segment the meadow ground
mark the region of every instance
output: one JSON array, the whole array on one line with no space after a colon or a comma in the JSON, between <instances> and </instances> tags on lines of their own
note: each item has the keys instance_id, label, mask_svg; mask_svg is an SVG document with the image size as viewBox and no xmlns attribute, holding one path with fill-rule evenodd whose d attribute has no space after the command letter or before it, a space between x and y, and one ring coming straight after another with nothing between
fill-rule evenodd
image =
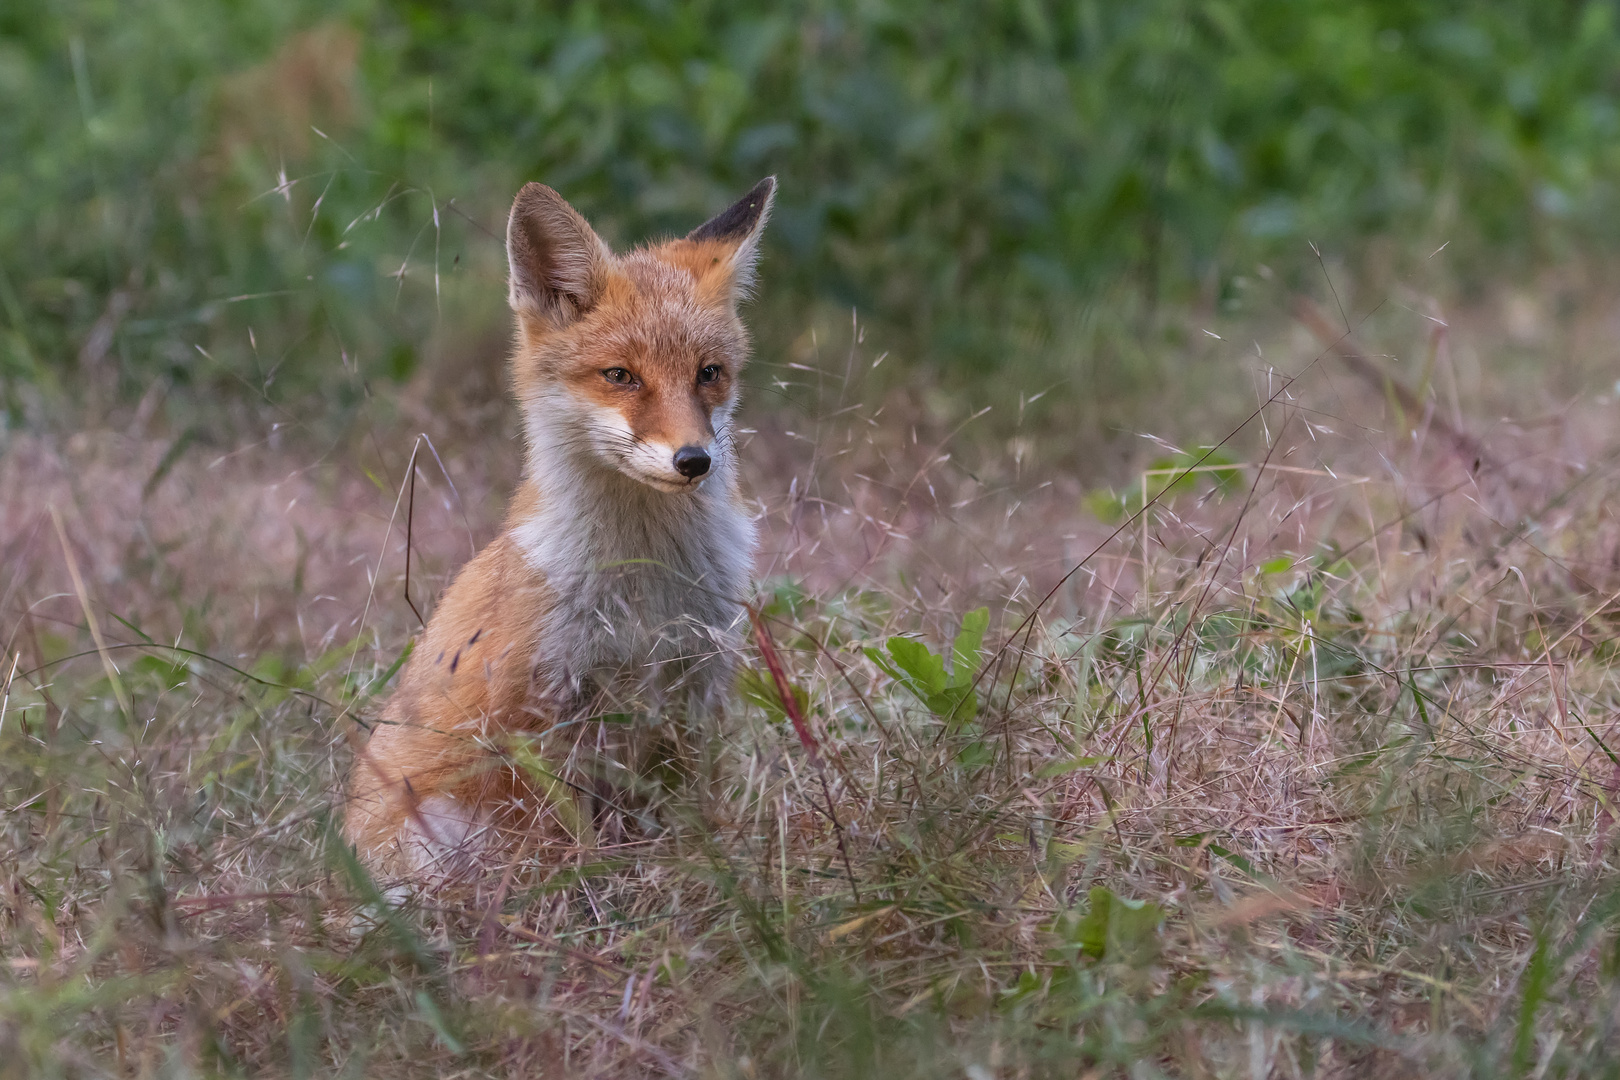
<instances>
[{"instance_id":1,"label":"meadow ground","mask_svg":"<svg viewBox=\"0 0 1620 1080\"><path fill-rule=\"evenodd\" d=\"M1147 442L1120 490L1084 489L1066 456L1062 415L1010 436L903 387L871 399L858 376L875 361L858 349L759 376L798 408L757 393L744 457L763 515L760 600L769 639L756 638L734 706L706 732L713 767L673 792L662 832L619 845L527 852L488 878L390 905L335 839L334 814L352 747L446 575L493 531L518 458L509 423L447 421L409 397L377 409L375 425L325 452L275 425L221 452L149 428L150 403L79 435L12 434L0 463L0 589L6 668L0 734L0 1075L1104 1077L1589 1076L1620 1073L1620 886L1614 848L1620 757L1614 676L1620 533L1610 508L1620 457L1612 399L1546 402L1504 376L1489 395L1469 389L1527 329L1509 307L1467 320L1375 319L1334 350L1334 319L1280 332L1243 371L1256 411L1215 451Z\"/></svg>"}]
</instances>

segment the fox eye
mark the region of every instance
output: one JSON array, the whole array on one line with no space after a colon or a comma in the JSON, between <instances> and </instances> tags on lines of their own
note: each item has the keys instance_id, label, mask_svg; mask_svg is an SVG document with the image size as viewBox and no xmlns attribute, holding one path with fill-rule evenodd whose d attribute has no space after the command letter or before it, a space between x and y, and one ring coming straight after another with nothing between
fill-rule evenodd
<instances>
[{"instance_id":1,"label":"fox eye","mask_svg":"<svg viewBox=\"0 0 1620 1080\"><path fill-rule=\"evenodd\" d=\"M634 376L626 369L621 367L612 367L601 371L607 380L618 385L632 385L635 381Z\"/></svg>"},{"instance_id":2,"label":"fox eye","mask_svg":"<svg viewBox=\"0 0 1620 1080\"><path fill-rule=\"evenodd\" d=\"M700 369L698 373L697 380L700 385L712 384L720 377L721 369L719 365L709 364Z\"/></svg>"}]
</instances>

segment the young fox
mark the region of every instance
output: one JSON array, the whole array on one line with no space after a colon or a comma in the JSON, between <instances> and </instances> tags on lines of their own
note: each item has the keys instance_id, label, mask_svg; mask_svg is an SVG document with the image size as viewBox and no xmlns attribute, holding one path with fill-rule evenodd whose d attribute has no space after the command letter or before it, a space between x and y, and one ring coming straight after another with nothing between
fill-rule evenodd
<instances>
[{"instance_id":1,"label":"young fox","mask_svg":"<svg viewBox=\"0 0 1620 1080\"><path fill-rule=\"evenodd\" d=\"M624 716L675 718L713 708L727 687L742 627L755 543L753 523L740 502L732 427L739 378L750 344L736 310L750 286L776 183L767 177L738 202L684 238L615 255L555 190L530 182L516 197L508 221L509 302L517 321L511 374L526 437L525 468L501 534L457 574L413 651L397 689L354 764L344 835L380 871L420 879L457 877L525 838L590 831L571 794L633 781L650 744ZM655 742L672 725L640 723Z\"/></svg>"}]
</instances>

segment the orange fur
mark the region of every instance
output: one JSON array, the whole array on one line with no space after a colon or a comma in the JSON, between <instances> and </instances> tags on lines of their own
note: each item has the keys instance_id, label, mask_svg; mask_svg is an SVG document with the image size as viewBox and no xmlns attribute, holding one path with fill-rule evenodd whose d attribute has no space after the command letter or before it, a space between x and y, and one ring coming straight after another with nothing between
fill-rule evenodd
<instances>
[{"instance_id":1,"label":"orange fur","mask_svg":"<svg viewBox=\"0 0 1620 1080\"><path fill-rule=\"evenodd\" d=\"M615 256L556 192L531 183L517 196L509 223L510 299L518 326L511 372L527 439L524 480L512 502L502 534L459 571L424 631L376 728L356 756L344 833L366 860L391 873L428 879L463 873L524 837L587 836L588 824L558 801L592 789L591 749L633 775L648 741L619 738L600 717L633 713L652 734L717 706L730 674L752 559L753 529L741 502L729 426L749 340L735 309L748 284L775 183L768 180L689 237Z\"/></svg>"}]
</instances>

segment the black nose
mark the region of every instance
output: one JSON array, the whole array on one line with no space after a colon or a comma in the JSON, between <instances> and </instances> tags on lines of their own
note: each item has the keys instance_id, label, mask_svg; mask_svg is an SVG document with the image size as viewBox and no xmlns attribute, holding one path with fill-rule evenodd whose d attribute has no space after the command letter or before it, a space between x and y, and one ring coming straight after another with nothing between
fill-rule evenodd
<instances>
[{"instance_id":1,"label":"black nose","mask_svg":"<svg viewBox=\"0 0 1620 1080\"><path fill-rule=\"evenodd\" d=\"M688 445L677 450L673 457L674 466L680 474L690 479L694 479L705 475L711 467L710 455L703 448L693 445Z\"/></svg>"}]
</instances>

